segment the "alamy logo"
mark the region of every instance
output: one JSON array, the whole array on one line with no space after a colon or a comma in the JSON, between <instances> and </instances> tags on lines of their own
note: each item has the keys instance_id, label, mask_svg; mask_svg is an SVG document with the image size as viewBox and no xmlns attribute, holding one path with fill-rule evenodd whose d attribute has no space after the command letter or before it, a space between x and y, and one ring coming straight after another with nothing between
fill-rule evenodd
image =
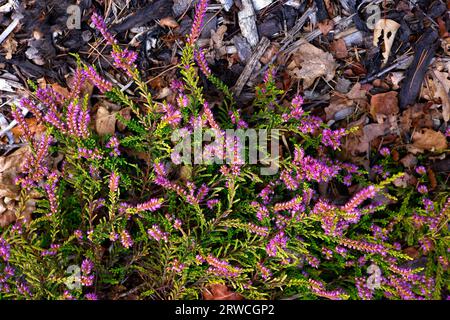
<instances>
[{"instance_id":1,"label":"alamy logo","mask_svg":"<svg viewBox=\"0 0 450 320\"><path fill-rule=\"evenodd\" d=\"M186 129L175 130L172 135L172 142L177 143L170 157L175 164L222 164L226 163L231 165L258 164L262 165L261 170L261 175L274 175L278 172L279 166L279 130L275 129L271 130L259 129L240 129L236 130L230 129L222 131L215 129L206 129L198 128L190 132ZM246 142L248 138L248 147ZM267 150L270 146L270 152Z\"/></svg>"},{"instance_id":2,"label":"alamy logo","mask_svg":"<svg viewBox=\"0 0 450 320\"><path fill-rule=\"evenodd\" d=\"M373 264L372 264L367 268L367 273L371 275L367 278L367 286L370 290L379 289L381 286L381 270L377 265Z\"/></svg>"},{"instance_id":3,"label":"alamy logo","mask_svg":"<svg viewBox=\"0 0 450 320\"><path fill-rule=\"evenodd\" d=\"M70 265L66 270L66 274L70 274L69 275L64 283L71 290L77 290L81 289L82 284L81 283L81 268L77 265Z\"/></svg>"},{"instance_id":4,"label":"alamy logo","mask_svg":"<svg viewBox=\"0 0 450 320\"><path fill-rule=\"evenodd\" d=\"M81 29L81 8L77 5L70 5L67 9L66 11L69 16L66 23L67 27L69 30L76 29Z\"/></svg>"},{"instance_id":5,"label":"alamy logo","mask_svg":"<svg viewBox=\"0 0 450 320\"><path fill-rule=\"evenodd\" d=\"M367 27L371 30L374 30L376 26L378 21L381 20L381 9L379 5L374 3L369 3L365 9L364 9L368 15L367 21L366 23ZM417 0L408 0L410 9L413 9L417 4ZM376 2L378 1L373 1Z\"/></svg>"}]
</instances>

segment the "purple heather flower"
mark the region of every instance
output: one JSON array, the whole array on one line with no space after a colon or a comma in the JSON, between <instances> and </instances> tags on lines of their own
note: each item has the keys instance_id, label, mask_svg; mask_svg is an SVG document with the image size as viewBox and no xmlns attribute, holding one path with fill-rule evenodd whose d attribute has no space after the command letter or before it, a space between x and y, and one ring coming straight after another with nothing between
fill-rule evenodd
<instances>
[{"instance_id":1,"label":"purple heather flower","mask_svg":"<svg viewBox=\"0 0 450 320\"><path fill-rule=\"evenodd\" d=\"M110 241L114 242L118 240L119 236L116 232L112 231L111 231L109 235L109 237Z\"/></svg>"},{"instance_id":2,"label":"purple heather flower","mask_svg":"<svg viewBox=\"0 0 450 320\"><path fill-rule=\"evenodd\" d=\"M17 287L17 290L21 295L26 296L32 296L31 292L28 285L23 282L20 282Z\"/></svg>"},{"instance_id":3,"label":"purple heather flower","mask_svg":"<svg viewBox=\"0 0 450 320\"><path fill-rule=\"evenodd\" d=\"M59 244L51 244L50 248L48 250L44 250L41 254L41 256L53 256L57 254L57 250L61 247L60 246Z\"/></svg>"},{"instance_id":4,"label":"purple heather flower","mask_svg":"<svg viewBox=\"0 0 450 320\"><path fill-rule=\"evenodd\" d=\"M182 81L175 79L171 81L170 85L170 89L174 91L180 92L180 93L184 91L184 83Z\"/></svg>"},{"instance_id":5,"label":"purple heather flower","mask_svg":"<svg viewBox=\"0 0 450 320\"><path fill-rule=\"evenodd\" d=\"M65 300L75 300L75 299L72 295L68 290L65 290L63 293L62 299Z\"/></svg>"},{"instance_id":6,"label":"purple heather flower","mask_svg":"<svg viewBox=\"0 0 450 320\"><path fill-rule=\"evenodd\" d=\"M48 107L49 110L59 116L58 106L64 105L65 101L65 98L59 94L55 92L52 88L39 88L36 92L36 96L44 105Z\"/></svg>"},{"instance_id":7,"label":"purple heather flower","mask_svg":"<svg viewBox=\"0 0 450 320\"><path fill-rule=\"evenodd\" d=\"M98 298L96 294L94 293L87 293L86 295L85 293L85 298L88 300L98 300Z\"/></svg>"},{"instance_id":8,"label":"purple heather flower","mask_svg":"<svg viewBox=\"0 0 450 320\"><path fill-rule=\"evenodd\" d=\"M90 66L84 70L83 71L83 72L87 79L88 79L99 89L101 93L104 93L112 90L112 84L108 81L102 78L95 70L92 66Z\"/></svg>"},{"instance_id":9,"label":"purple heather flower","mask_svg":"<svg viewBox=\"0 0 450 320\"><path fill-rule=\"evenodd\" d=\"M121 154L119 150L119 147L120 143L117 137L116 136L112 136L109 140L106 145L107 148L112 149L114 149L110 152L110 156L117 156Z\"/></svg>"},{"instance_id":10,"label":"purple heather flower","mask_svg":"<svg viewBox=\"0 0 450 320\"><path fill-rule=\"evenodd\" d=\"M177 260L179 259L174 259L170 264L169 270L174 272L177 273L181 272L185 269L186 265Z\"/></svg>"},{"instance_id":11,"label":"purple heather flower","mask_svg":"<svg viewBox=\"0 0 450 320\"><path fill-rule=\"evenodd\" d=\"M4 261L8 261L10 257L10 246L6 241L6 240L0 237L0 256Z\"/></svg>"},{"instance_id":12,"label":"purple heather flower","mask_svg":"<svg viewBox=\"0 0 450 320\"><path fill-rule=\"evenodd\" d=\"M364 255L360 257L359 257L357 261L359 266L361 267L364 266L367 261L367 259L365 255Z\"/></svg>"},{"instance_id":13,"label":"purple heather flower","mask_svg":"<svg viewBox=\"0 0 450 320\"><path fill-rule=\"evenodd\" d=\"M275 68L271 66L272 67L269 67L267 71L266 71L264 75L263 82L267 84L268 83L272 81L276 76L276 72Z\"/></svg>"},{"instance_id":14,"label":"purple heather flower","mask_svg":"<svg viewBox=\"0 0 450 320\"><path fill-rule=\"evenodd\" d=\"M346 133L345 129L332 130L328 129L324 129L322 133L322 140L321 140L323 145L328 146L335 150L339 148L341 144L340 140Z\"/></svg>"},{"instance_id":15,"label":"purple heather flower","mask_svg":"<svg viewBox=\"0 0 450 320\"><path fill-rule=\"evenodd\" d=\"M82 148L78 148L78 158L83 158L91 160L98 160L102 159L102 155L100 153L98 149L90 150L91 149Z\"/></svg>"},{"instance_id":16,"label":"purple heather flower","mask_svg":"<svg viewBox=\"0 0 450 320\"><path fill-rule=\"evenodd\" d=\"M33 137L33 135L22 113L17 108L13 107L12 112L13 117L15 121L19 124L19 127L22 132L23 136L29 141L32 141Z\"/></svg>"},{"instance_id":17,"label":"purple heather flower","mask_svg":"<svg viewBox=\"0 0 450 320\"><path fill-rule=\"evenodd\" d=\"M83 234L81 230L75 230L74 233L75 237L79 240L83 240Z\"/></svg>"},{"instance_id":18,"label":"purple heather flower","mask_svg":"<svg viewBox=\"0 0 450 320\"><path fill-rule=\"evenodd\" d=\"M379 175L383 174L383 167L380 165L374 165L371 169L371 170L374 174Z\"/></svg>"},{"instance_id":19,"label":"purple heather flower","mask_svg":"<svg viewBox=\"0 0 450 320\"><path fill-rule=\"evenodd\" d=\"M219 202L219 200L217 199L210 199L212 200L208 200L206 203L207 207L212 210L214 206L218 204Z\"/></svg>"},{"instance_id":20,"label":"purple heather flower","mask_svg":"<svg viewBox=\"0 0 450 320\"><path fill-rule=\"evenodd\" d=\"M182 230L181 227L182 227L182 223L181 220L177 219L175 219L173 224L173 228L177 229L178 230Z\"/></svg>"},{"instance_id":21,"label":"purple heather flower","mask_svg":"<svg viewBox=\"0 0 450 320\"><path fill-rule=\"evenodd\" d=\"M248 223L248 228L251 233L254 233L260 236L267 236L269 232L267 227L258 226L252 223Z\"/></svg>"},{"instance_id":22,"label":"purple heather flower","mask_svg":"<svg viewBox=\"0 0 450 320\"><path fill-rule=\"evenodd\" d=\"M389 148L385 147L384 147L379 150L379 151L382 156L386 157L390 155L390 151Z\"/></svg>"},{"instance_id":23,"label":"purple heather flower","mask_svg":"<svg viewBox=\"0 0 450 320\"><path fill-rule=\"evenodd\" d=\"M336 252L342 256L345 257L347 253L347 250L344 248L340 246L337 246L336 248Z\"/></svg>"},{"instance_id":24,"label":"purple heather flower","mask_svg":"<svg viewBox=\"0 0 450 320\"><path fill-rule=\"evenodd\" d=\"M63 133L66 133L67 131L66 126L62 121L59 116L57 116L55 112L51 111L47 111L49 112L45 115L44 120L51 125L52 125L58 129Z\"/></svg>"},{"instance_id":25,"label":"purple heather flower","mask_svg":"<svg viewBox=\"0 0 450 320\"><path fill-rule=\"evenodd\" d=\"M358 277L360 278L355 278L355 283L358 293L359 298L365 300L371 300L373 297L373 291L368 288L367 285L367 279L366 279L362 277Z\"/></svg>"},{"instance_id":26,"label":"purple heather flower","mask_svg":"<svg viewBox=\"0 0 450 320\"><path fill-rule=\"evenodd\" d=\"M428 193L428 188L424 185L419 185L417 188L418 192L422 194L424 194Z\"/></svg>"},{"instance_id":27,"label":"purple heather flower","mask_svg":"<svg viewBox=\"0 0 450 320\"><path fill-rule=\"evenodd\" d=\"M42 122L43 120L43 116L41 111L40 110L30 99L26 98L22 98L20 101L20 106L25 109L29 110L35 117L38 123Z\"/></svg>"},{"instance_id":28,"label":"purple heather flower","mask_svg":"<svg viewBox=\"0 0 450 320\"><path fill-rule=\"evenodd\" d=\"M80 281L82 286L92 286L94 281L94 275L90 275L86 276L87 275L82 275Z\"/></svg>"},{"instance_id":29,"label":"purple heather flower","mask_svg":"<svg viewBox=\"0 0 450 320\"><path fill-rule=\"evenodd\" d=\"M259 221L261 221L264 219L269 217L269 213L268 209L264 206L254 201L250 203L252 204L251 205L256 208L257 212L256 215Z\"/></svg>"},{"instance_id":30,"label":"purple heather flower","mask_svg":"<svg viewBox=\"0 0 450 320\"><path fill-rule=\"evenodd\" d=\"M302 97L298 95L292 100L292 107L288 114L283 114L282 117L285 122L286 122L292 119L300 120L303 115L304 115L304 111L302 108L303 103L303 99Z\"/></svg>"},{"instance_id":31,"label":"purple heather flower","mask_svg":"<svg viewBox=\"0 0 450 320\"><path fill-rule=\"evenodd\" d=\"M191 31L191 34L189 35L187 40L188 44L194 46L195 43L199 37L201 33L201 30L203 26L203 22L206 12L208 4L208 0L199 0L196 7L194 20Z\"/></svg>"},{"instance_id":32,"label":"purple heather flower","mask_svg":"<svg viewBox=\"0 0 450 320\"><path fill-rule=\"evenodd\" d=\"M283 231L280 231L279 233L272 238L269 242L266 247L266 251L269 256L274 257L276 256L279 247L280 248L285 248L287 243L287 239Z\"/></svg>"},{"instance_id":33,"label":"purple heather flower","mask_svg":"<svg viewBox=\"0 0 450 320\"><path fill-rule=\"evenodd\" d=\"M83 109L79 114L78 121L78 130L77 132L79 137L85 138L89 137L90 133L88 127L89 127L90 119L90 115L88 110L87 109Z\"/></svg>"},{"instance_id":34,"label":"purple heather flower","mask_svg":"<svg viewBox=\"0 0 450 320\"><path fill-rule=\"evenodd\" d=\"M102 35L105 39L109 45L115 45L118 43L117 42L108 30L108 29L104 20L101 16L96 13L92 13L91 20L97 30L101 32Z\"/></svg>"},{"instance_id":35,"label":"purple heather flower","mask_svg":"<svg viewBox=\"0 0 450 320\"><path fill-rule=\"evenodd\" d=\"M68 106L67 107L67 123L69 135L70 134L74 136L78 136L78 118L81 111L80 105L77 103L76 105L74 102L70 102Z\"/></svg>"},{"instance_id":36,"label":"purple heather flower","mask_svg":"<svg viewBox=\"0 0 450 320\"><path fill-rule=\"evenodd\" d=\"M427 212L431 212L434 211L434 205L433 201L429 200L431 199L425 198L423 199L422 200L422 201L424 205L425 209Z\"/></svg>"},{"instance_id":37,"label":"purple heather flower","mask_svg":"<svg viewBox=\"0 0 450 320\"><path fill-rule=\"evenodd\" d=\"M144 203L138 204L135 208L139 211L151 211L151 212L155 211L161 207L164 200L161 198L154 198Z\"/></svg>"},{"instance_id":38,"label":"purple heather flower","mask_svg":"<svg viewBox=\"0 0 450 320\"><path fill-rule=\"evenodd\" d=\"M109 187L109 192L113 194L117 192L118 189L120 176L115 172L112 172L111 176L110 174Z\"/></svg>"},{"instance_id":39,"label":"purple heather flower","mask_svg":"<svg viewBox=\"0 0 450 320\"><path fill-rule=\"evenodd\" d=\"M202 49L197 49L199 50L195 50L194 55L196 62L203 74L207 77L211 76L212 73L210 68L209 67L205 57L204 52Z\"/></svg>"},{"instance_id":40,"label":"purple heather flower","mask_svg":"<svg viewBox=\"0 0 450 320\"><path fill-rule=\"evenodd\" d=\"M431 251L434 246L432 240L429 238L421 238L423 239L419 239L419 243L421 244L421 248L422 250L425 254Z\"/></svg>"},{"instance_id":41,"label":"purple heather flower","mask_svg":"<svg viewBox=\"0 0 450 320\"><path fill-rule=\"evenodd\" d=\"M305 256L306 260L311 267L312 265L312 267L317 269L319 267L320 261L319 259L313 256L309 255Z\"/></svg>"},{"instance_id":42,"label":"purple heather flower","mask_svg":"<svg viewBox=\"0 0 450 320\"><path fill-rule=\"evenodd\" d=\"M423 166L419 166L415 168L416 173L417 173L421 175L424 175L426 172L426 168Z\"/></svg>"},{"instance_id":43,"label":"purple heather flower","mask_svg":"<svg viewBox=\"0 0 450 320\"><path fill-rule=\"evenodd\" d=\"M89 259L84 259L82 262L81 266L81 270L83 274L88 275L91 273L94 267L94 263Z\"/></svg>"},{"instance_id":44,"label":"purple heather flower","mask_svg":"<svg viewBox=\"0 0 450 320\"><path fill-rule=\"evenodd\" d=\"M432 231L436 231L437 229L441 224L444 220L447 215L448 215L450 206L450 197L448 197L445 204L437 216L433 218L431 224L430 223L430 228ZM449 253L450 251L450 249L446 249L448 250ZM434 210L434 205L433 208L432 210Z\"/></svg>"},{"instance_id":45,"label":"purple heather flower","mask_svg":"<svg viewBox=\"0 0 450 320\"><path fill-rule=\"evenodd\" d=\"M242 269L237 267L231 266L228 262L224 261L212 256L213 255L208 255L206 258L207 263L210 265L208 272L212 273L218 276L229 277L235 277L239 276L242 272Z\"/></svg>"},{"instance_id":46,"label":"purple heather flower","mask_svg":"<svg viewBox=\"0 0 450 320\"><path fill-rule=\"evenodd\" d=\"M324 258L328 260L331 259L333 255L333 251L325 247L322 248L322 254L326 257Z\"/></svg>"},{"instance_id":47,"label":"purple heather flower","mask_svg":"<svg viewBox=\"0 0 450 320\"><path fill-rule=\"evenodd\" d=\"M58 179L57 174L56 172L52 172L49 177L47 181L48 182L44 184L44 188L46 191L50 205L50 211L49 215L57 214L58 210L58 202L56 192L56 187Z\"/></svg>"},{"instance_id":48,"label":"purple heather flower","mask_svg":"<svg viewBox=\"0 0 450 320\"><path fill-rule=\"evenodd\" d=\"M365 200L372 198L376 195L377 191L375 187L374 186L370 186L365 188L360 191L348 202L342 208L345 212L350 213L354 212L358 206L362 204Z\"/></svg>"},{"instance_id":49,"label":"purple heather flower","mask_svg":"<svg viewBox=\"0 0 450 320\"><path fill-rule=\"evenodd\" d=\"M163 240L164 242L168 242L168 233L162 231L158 225L153 225L152 228L147 230L148 235L155 240L159 242L159 241Z\"/></svg>"},{"instance_id":50,"label":"purple heather flower","mask_svg":"<svg viewBox=\"0 0 450 320\"><path fill-rule=\"evenodd\" d=\"M272 273L269 268L265 267L262 263L258 263L257 266L259 269L261 273L261 277L265 280L268 280L272 275Z\"/></svg>"},{"instance_id":51,"label":"purple heather flower","mask_svg":"<svg viewBox=\"0 0 450 320\"><path fill-rule=\"evenodd\" d=\"M85 76L81 68L77 68L75 72L71 86L71 91L69 95L68 100L72 100L78 98L79 98L83 86L85 81Z\"/></svg>"},{"instance_id":52,"label":"purple heather flower","mask_svg":"<svg viewBox=\"0 0 450 320\"><path fill-rule=\"evenodd\" d=\"M351 186L353 177L350 173L349 175L344 176L343 181L344 185L349 186Z\"/></svg>"},{"instance_id":53,"label":"purple heather flower","mask_svg":"<svg viewBox=\"0 0 450 320\"><path fill-rule=\"evenodd\" d=\"M202 256L198 254L197 256L196 254L196 258L195 258L198 263L201 264L206 262L206 261Z\"/></svg>"},{"instance_id":54,"label":"purple heather flower","mask_svg":"<svg viewBox=\"0 0 450 320\"><path fill-rule=\"evenodd\" d=\"M300 126L298 128L302 133L307 134L305 133L310 133L314 134L320 127L323 122L321 118L316 116L307 116L302 119L301 122Z\"/></svg>"},{"instance_id":55,"label":"purple heather flower","mask_svg":"<svg viewBox=\"0 0 450 320\"><path fill-rule=\"evenodd\" d=\"M384 256L387 254L386 249L383 245L379 244L370 243L365 241L360 241L348 239L344 238L340 240L340 243L345 246L352 249L364 252L372 253L376 253L380 254Z\"/></svg>"},{"instance_id":56,"label":"purple heather flower","mask_svg":"<svg viewBox=\"0 0 450 320\"><path fill-rule=\"evenodd\" d=\"M127 248L127 249L131 247L133 244L134 243L131 237L127 231L125 230L123 230L120 234L120 240L123 247Z\"/></svg>"},{"instance_id":57,"label":"purple heather flower","mask_svg":"<svg viewBox=\"0 0 450 320\"><path fill-rule=\"evenodd\" d=\"M114 66L126 72L129 77L133 77L133 72L136 67L134 63L137 59L138 56L136 52L126 49L122 51L119 51L113 50L111 54L114 60L113 65L114 63Z\"/></svg>"},{"instance_id":58,"label":"purple heather flower","mask_svg":"<svg viewBox=\"0 0 450 320\"><path fill-rule=\"evenodd\" d=\"M297 189L299 185L297 181L296 180L292 178L290 170L283 170L280 175L280 178L284 183L289 190L295 190Z\"/></svg>"}]
</instances>

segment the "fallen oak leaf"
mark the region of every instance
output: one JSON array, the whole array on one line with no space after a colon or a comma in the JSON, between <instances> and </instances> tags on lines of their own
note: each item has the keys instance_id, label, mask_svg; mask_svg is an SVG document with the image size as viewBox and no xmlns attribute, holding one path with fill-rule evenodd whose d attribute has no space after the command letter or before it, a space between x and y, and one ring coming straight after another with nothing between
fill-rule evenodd
<instances>
[{"instance_id":1,"label":"fallen oak leaf","mask_svg":"<svg viewBox=\"0 0 450 320\"><path fill-rule=\"evenodd\" d=\"M293 77L303 80L303 85L304 89L309 88L314 82L318 78L323 76L326 81L330 81L334 78L337 65L333 57L330 53L324 51L303 40L299 42L298 48L293 51L292 56L292 60L287 69Z\"/></svg>"}]
</instances>

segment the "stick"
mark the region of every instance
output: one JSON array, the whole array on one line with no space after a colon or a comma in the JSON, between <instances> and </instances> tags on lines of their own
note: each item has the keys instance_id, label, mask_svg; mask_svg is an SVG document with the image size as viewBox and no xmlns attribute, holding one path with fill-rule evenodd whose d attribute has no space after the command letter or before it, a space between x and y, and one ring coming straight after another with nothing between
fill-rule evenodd
<instances>
[{"instance_id":1,"label":"stick","mask_svg":"<svg viewBox=\"0 0 450 320\"><path fill-rule=\"evenodd\" d=\"M265 37L263 37L260 41L255 50L252 56L241 74L234 87L233 90L236 96L240 95L244 87L251 75L257 63L262 56L270 45L270 40Z\"/></svg>"}]
</instances>

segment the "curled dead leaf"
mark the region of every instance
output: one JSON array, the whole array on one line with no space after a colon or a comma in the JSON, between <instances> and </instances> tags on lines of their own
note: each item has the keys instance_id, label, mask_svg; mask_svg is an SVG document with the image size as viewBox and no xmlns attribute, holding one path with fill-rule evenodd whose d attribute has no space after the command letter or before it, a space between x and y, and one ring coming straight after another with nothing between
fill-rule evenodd
<instances>
[{"instance_id":1,"label":"curled dead leaf","mask_svg":"<svg viewBox=\"0 0 450 320\"><path fill-rule=\"evenodd\" d=\"M179 27L179 25L176 20L172 17L165 17L160 20L159 23L161 26L170 28L174 29L178 27Z\"/></svg>"},{"instance_id":2,"label":"curled dead leaf","mask_svg":"<svg viewBox=\"0 0 450 320\"><path fill-rule=\"evenodd\" d=\"M412 135L413 144L408 146L412 153L421 153L425 151L441 151L447 148L448 144L445 136L443 133L426 128L421 130L414 132L413 137Z\"/></svg>"},{"instance_id":3,"label":"curled dead leaf","mask_svg":"<svg viewBox=\"0 0 450 320\"><path fill-rule=\"evenodd\" d=\"M377 122L382 123L385 117L399 113L398 100L398 93L394 91L389 91L391 92L382 93L371 96L370 107L370 112L373 118L377 120Z\"/></svg>"},{"instance_id":4,"label":"curled dead leaf","mask_svg":"<svg viewBox=\"0 0 450 320\"><path fill-rule=\"evenodd\" d=\"M110 113L107 108L103 106L99 106L98 110L97 111L95 122L95 126L97 133L101 136L115 133L116 119L115 112Z\"/></svg>"},{"instance_id":5,"label":"curled dead leaf","mask_svg":"<svg viewBox=\"0 0 450 320\"><path fill-rule=\"evenodd\" d=\"M5 157L0 157L0 198L7 197L12 198L16 198L19 194L20 189L18 185L15 184L15 180L20 173L22 173L22 168L28 155L30 154L30 149L27 147L23 147L18 149L11 154Z\"/></svg>"},{"instance_id":6,"label":"curled dead leaf","mask_svg":"<svg viewBox=\"0 0 450 320\"><path fill-rule=\"evenodd\" d=\"M292 77L299 79L303 79L303 83L304 89L309 88L314 82L318 78L323 76L326 81L330 81L334 78L337 65L332 55L312 45L305 40L300 42L298 48L293 53L292 61L291 61L287 68Z\"/></svg>"},{"instance_id":7,"label":"curled dead leaf","mask_svg":"<svg viewBox=\"0 0 450 320\"><path fill-rule=\"evenodd\" d=\"M339 39L332 42L330 48L333 53L334 53L336 58L339 59L343 59L348 57L348 50L345 42L343 39Z\"/></svg>"},{"instance_id":8,"label":"curled dead leaf","mask_svg":"<svg viewBox=\"0 0 450 320\"><path fill-rule=\"evenodd\" d=\"M203 296L204 300L243 300L243 297L239 294L229 290L229 289L226 285L220 284L213 284L203 290Z\"/></svg>"},{"instance_id":9,"label":"curled dead leaf","mask_svg":"<svg viewBox=\"0 0 450 320\"><path fill-rule=\"evenodd\" d=\"M378 46L379 37L380 38L382 34L383 36L384 50L382 54L384 59L383 60L383 67L388 61L389 57L392 46L394 42L395 36L400 26L396 21L389 19L381 19L376 22L374 30L373 46Z\"/></svg>"}]
</instances>

